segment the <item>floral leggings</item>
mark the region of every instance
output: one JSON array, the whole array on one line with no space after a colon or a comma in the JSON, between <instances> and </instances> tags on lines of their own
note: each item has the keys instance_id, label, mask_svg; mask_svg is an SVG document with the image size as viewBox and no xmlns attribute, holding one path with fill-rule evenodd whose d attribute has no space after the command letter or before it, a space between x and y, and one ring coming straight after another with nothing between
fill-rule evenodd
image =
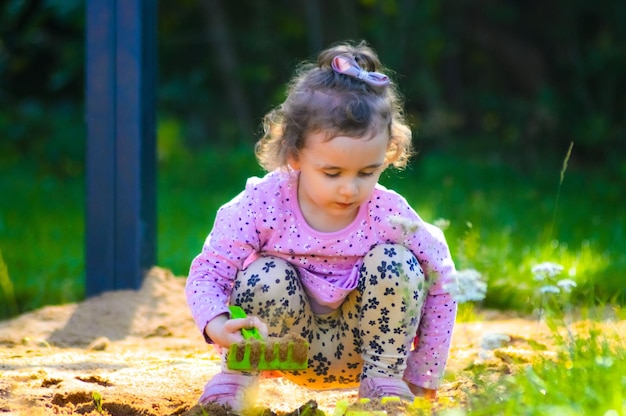
<instances>
[{"instance_id":1,"label":"floral leggings","mask_svg":"<svg viewBox=\"0 0 626 416\"><path fill-rule=\"evenodd\" d=\"M231 302L242 306L246 313L259 316L268 325L270 336L283 336L290 332L300 333L310 344L308 370L293 372L285 372L284 376L297 384L317 389L351 387L357 385L363 377L385 377L402 378L406 365L406 360L418 327L427 290L424 274L415 256L402 245L376 245L365 257L361 269L357 289L351 292L339 308L328 314L315 314L311 310L308 298L299 280L297 269L284 260L273 257L261 257L238 273L231 297Z\"/></svg>"}]
</instances>

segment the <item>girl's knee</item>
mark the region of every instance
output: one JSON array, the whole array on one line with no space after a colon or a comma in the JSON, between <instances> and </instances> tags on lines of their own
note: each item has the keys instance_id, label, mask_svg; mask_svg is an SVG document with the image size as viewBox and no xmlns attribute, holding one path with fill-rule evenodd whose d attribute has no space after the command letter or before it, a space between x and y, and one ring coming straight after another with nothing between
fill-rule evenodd
<instances>
[{"instance_id":1,"label":"girl's knee","mask_svg":"<svg viewBox=\"0 0 626 416\"><path fill-rule=\"evenodd\" d=\"M268 257L261 257L255 260L237 274L231 298L253 295L256 298L260 297L274 299L279 294L285 295L285 288L289 287L292 288L297 282L297 278L298 274L295 268L288 262L280 258L267 256Z\"/></svg>"},{"instance_id":2,"label":"girl's knee","mask_svg":"<svg viewBox=\"0 0 626 416\"><path fill-rule=\"evenodd\" d=\"M406 264L412 272L416 272L423 275L422 269L416 257L413 252L403 245L399 244L381 244L373 247L365 256L364 262L372 264L373 263L378 264L382 261L388 262L391 261L398 263Z\"/></svg>"},{"instance_id":3,"label":"girl's knee","mask_svg":"<svg viewBox=\"0 0 626 416\"><path fill-rule=\"evenodd\" d=\"M239 273L249 274L253 273L260 274L284 274L285 270L295 271L294 265L285 260L277 257L269 256L262 256L253 261L244 269Z\"/></svg>"},{"instance_id":4,"label":"girl's knee","mask_svg":"<svg viewBox=\"0 0 626 416\"><path fill-rule=\"evenodd\" d=\"M297 270L287 261L274 257L262 257L255 260L237 274L230 301L243 307L248 314L255 315L262 319L267 324L271 336L283 336L295 325L302 320L308 307L304 291L299 282Z\"/></svg>"},{"instance_id":5,"label":"girl's knee","mask_svg":"<svg viewBox=\"0 0 626 416\"><path fill-rule=\"evenodd\" d=\"M425 283L425 275L415 255L407 248L400 244L383 244L373 247L366 255L364 261L364 267L372 273L377 273L394 274L413 285L418 285Z\"/></svg>"}]
</instances>

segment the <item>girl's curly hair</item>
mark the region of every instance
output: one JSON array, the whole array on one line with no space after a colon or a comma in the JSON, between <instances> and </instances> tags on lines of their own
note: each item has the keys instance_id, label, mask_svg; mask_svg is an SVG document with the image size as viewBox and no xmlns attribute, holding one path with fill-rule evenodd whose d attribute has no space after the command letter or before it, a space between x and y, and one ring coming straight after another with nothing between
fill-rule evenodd
<instances>
[{"instance_id":1,"label":"girl's curly hair","mask_svg":"<svg viewBox=\"0 0 626 416\"><path fill-rule=\"evenodd\" d=\"M357 78L335 72L331 67L331 61L338 55L352 56L361 68L369 72L385 72L377 55L364 41L357 44L347 43L339 43L321 52L315 64L306 62L300 65L289 84L285 101L266 115L263 121L263 135L256 145L255 152L260 165L268 171L286 167L290 158L297 158L300 151L304 146L307 134L311 132L323 132L328 140L340 135L351 137L373 137L385 128L389 133L389 145L385 162L397 168L404 168L412 152L412 136L403 114L401 97L393 83L380 87L374 87Z\"/></svg>"}]
</instances>

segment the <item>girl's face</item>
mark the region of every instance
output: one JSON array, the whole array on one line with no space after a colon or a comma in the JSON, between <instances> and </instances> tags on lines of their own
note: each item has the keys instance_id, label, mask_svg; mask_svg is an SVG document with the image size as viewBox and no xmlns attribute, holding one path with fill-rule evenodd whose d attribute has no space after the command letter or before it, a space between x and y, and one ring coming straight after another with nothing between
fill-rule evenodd
<instances>
[{"instance_id":1,"label":"girl's face","mask_svg":"<svg viewBox=\"0 0 626 416\"><path fill-rule=\"evenodd\" d=\"M318 231L327 232L337 231L349 225L354 219L361 204L369 198L382 172L386 167L385 159L388 146L388 135L385 130L371 138L338 136L329 140L320 132L307 134L305 145L297 157L290 159L290 164L293 169L300 171L298 186L298 201L302 212L309 225Z\"/></svg>"}]
</instances>

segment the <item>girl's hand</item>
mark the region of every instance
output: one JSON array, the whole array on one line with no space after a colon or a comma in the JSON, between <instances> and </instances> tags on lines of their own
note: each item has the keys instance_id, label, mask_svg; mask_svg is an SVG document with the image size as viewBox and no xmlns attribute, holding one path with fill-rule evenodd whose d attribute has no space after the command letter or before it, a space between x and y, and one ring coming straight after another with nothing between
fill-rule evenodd
<instances>
[{"instance_id":1,"label":"girl's hand","mask_svg":"<svg viewBox=\"0 0 626 416\"><path fill-rule=\"evenodd\" d=\"M267 325L255 316L249 316L245 318L235 319L230 319L227 314L222 314L210 321L206 326L204 332L213 342L222 347L228 348L231 344L243 341L244 339L241 333L241 328L257 328L263 337L267 337L268 333Z\"/></svg>"},{"instance_id":2,"label":"girl's hand","mask_svg":"<svg viewBox=\"0 0 626 416\"><path fill-rule=\"evenodd\" d=\"M429 389L418 386L407 382L409 388L414 395L418 397L422 397L431 401L435 401L437 394L437 390L435 389Z\"/></svg>"}]
</instances>

